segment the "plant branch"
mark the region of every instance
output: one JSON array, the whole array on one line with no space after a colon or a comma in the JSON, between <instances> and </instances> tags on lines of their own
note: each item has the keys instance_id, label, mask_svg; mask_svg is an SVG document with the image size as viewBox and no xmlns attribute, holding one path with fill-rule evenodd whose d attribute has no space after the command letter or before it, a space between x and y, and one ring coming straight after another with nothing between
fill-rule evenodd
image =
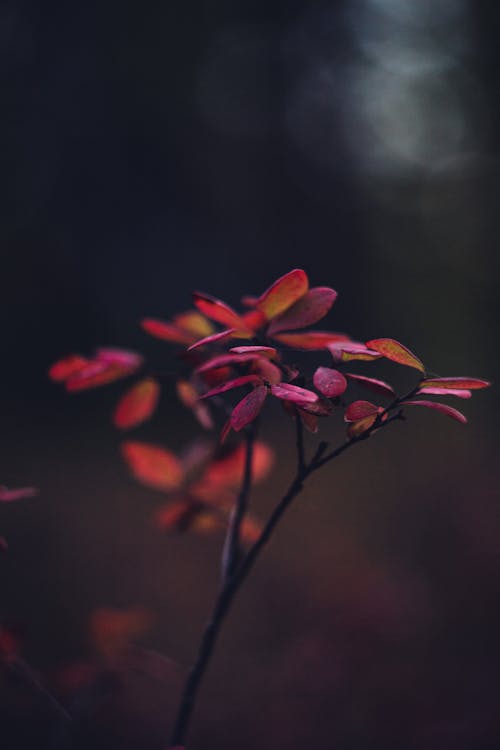
<instances>
[{"instance_id":1,"label":"plant branch","mask_svg":"<svg viewBox=\"0 0 500 750\"><path fill-rule=\"evenodd\" d=\"M272 536L279 522L292 502L302 490L305 480L323 465L339 456L349 448L369 437L375 429L383 429L392 422L403 418L401 411L382 422L377 420L371 428L361 435L350 439L325 456L326 444L322 444L309 464L300 465L288 489L272 512L258 539L250 548L232 574L226 578L217 598L209 621L202 636L196 658L186 681L170 742L172 748L183 745L200 686L211 657L225 617L237 593L253 568L262 551ZM297 442L300 446L300 437Z\"/></svg>"},{"instance_id":2,"label":"plant branch","mask_svg":"<svg viewBox=\"0 0 500 750\"><path fill-rule=\"evenodd\" d=\"M241 556L241 527L247 510L248 500L252 484L252 471L255 437L255 430L252 424L245 433L245 463L242 483L238 497L231 513L222 556L222 579L225 581L232 576Z\"/></svg>"}]
</instances>

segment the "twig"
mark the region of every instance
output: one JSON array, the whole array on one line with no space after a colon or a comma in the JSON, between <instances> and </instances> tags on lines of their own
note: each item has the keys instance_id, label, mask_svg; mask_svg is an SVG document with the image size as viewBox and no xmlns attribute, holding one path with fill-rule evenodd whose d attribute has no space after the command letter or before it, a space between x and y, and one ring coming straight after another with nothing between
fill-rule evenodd
<instances>
[{"instance_id":1,"label":"twig","mask_svg":"<svg viewBox=\"0 0 500 750\"><path fill-rule=\"evenodd\" d=\"M222 580L225 581L232 576L241 556L241 528L247 508L252 482L252 471L255 437L255 430L253 425L247 429L245 436L245 462L243 478L241 488L230 517L222 558Z\"/></svg>"},{"instance_id":2,"label":"twig","mask_svg":"<svg viewBox=\"0 0 500 750\"><path fill-rule=\"evenodd\" d=\"M377 420L371 428L361 435L350 439L326 456L321 457L327 446L322 443L311 463L302 465L299 457L297 472L288 489L271 514L258 539L250 548L232 574L226 578L215 603L212 614L203 634L195 661L186 681L170 742L171 748L183 745L186 736L199 688L213 652L223 622L236 594L253 568L262 550L270 539L282 517L297 495L302 491L305 480L323 465L336 458L349 448L370 436L375 429L383 429L392 422L402 418L401 411L384 421Z\"/></svg>"}]
</instances>

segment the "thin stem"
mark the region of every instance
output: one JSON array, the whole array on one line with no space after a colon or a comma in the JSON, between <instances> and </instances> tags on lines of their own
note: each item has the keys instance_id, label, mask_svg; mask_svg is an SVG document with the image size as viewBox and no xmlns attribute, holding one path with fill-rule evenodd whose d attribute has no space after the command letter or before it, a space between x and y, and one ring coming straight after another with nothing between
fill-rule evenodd
<instances>
[{"instance_id":1,"label":"thin stem","mask_svg":"<svg viewBox=\"0 0 500 750\"><path fill-rule=\"evenodd\" d=\"M29 688L43 699L54 715L61 721L65 723L70 722L72 718L68 712L43 683L39 679L28 664L20 658L16 659L8 663L8 669Z\"/></svg>"},{"instance_id":2,"label":"thin stem","mask_svg":"<svg viewBox=\"0 0 500 750\"><path fill-rule=\"evenodd\" d=\"M241 528L247 509L249 496L252 484L252 471L255 437L255 430L252 424L245 433L245 463L242 483L240 491L230 517L222 558L222 577L224 581L233 575L235 569L239 562L241 555Z\"/></svg>"},{"instance_id":3,"label":"thin stem","mask_svg":"<svg viewBox=\"0 0 500 750\"><path fill-rule=\"evenodd\" d=\"M296 433L297 464L298 472L303 472L306 466L305 452L304 447L304 430L302 420L297 410L295 415Z\"/></svg>"},{"instance_id":4,"label":"thin stem","mask_svg":"<svg viewBox=\"0 0 500 750\"><path fill-rule=\"evenodd\" d=\"M367 438L376 429L382 429L395 420L402 418L403 413L399 412L380 424L377 420L371 428L362 435L349 440L327 455L322 457L327 444L323 444L310 463L301 465L300 452L296 474L288 489L272 512L259 537L243 558L232 574L226 578L217 598L209 621L202 636L195 661L186 681L170 743L170 747L183 746L199 689L211 657L225 617L237 593L254 566L262 551L272 536L280 520L297 495L302 491L305 480L322 466L340 455L350 447Z\"/></svg>"}]
</instances>

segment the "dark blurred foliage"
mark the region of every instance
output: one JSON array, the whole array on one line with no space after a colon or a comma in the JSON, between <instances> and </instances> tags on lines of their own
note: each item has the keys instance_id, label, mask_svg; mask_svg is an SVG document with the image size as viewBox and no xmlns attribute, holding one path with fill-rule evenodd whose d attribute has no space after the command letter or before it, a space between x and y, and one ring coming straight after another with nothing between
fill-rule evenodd
<instances>
[{"instance_id":1,"label":"dark blurred foliage","mask_svg":"<svg viewBox=\"0 0 500 750\"><path fill-rule=\"evenodd\" d=\"M40 487L40 497L1 509L0 528L11 546L0 562L1 617L23 629L25 659L58 691L56 675L63 666L90 658L86 632L89 614L99 606L145 606L155 612L155 626L142 642L185 666L190 660L217 585L220 538L162 537L151 525L151 507L162 499L131 482L121 462L109 416L120 387L69 397L46 381L47 366L66 351L90 352L98 343L139 348L166 369L176 366L170 349L143 336L136 322L144 315L166 317L189 306L190 290L198 288L237 303L241 293L256 293L293 266L305 267L313 283L333 285L341 294L328 322L362 339L394 335L441 373L497 378L499 131L499 4L469 0L356 0L341 2L68 3L4 0L0 9L0 48L2 87L2 371L1 481L11 486L32 484ZM418 413L342 459L314 481L292 511L230 616L193 725L191 748L356 750L362 748L489 750L500 747L500 611L500 524L497 419L499 398L495 388L464 405L471 422L465 429L430 413ZM164 748L163 721L173 712L171 674L141 677L129 666L95 725L83 727L79 742L97 748ZM1 748L48 747L52 718L42 699L4 675L0 683ZM269 510L291 473L288 424L277 410L266 436L277 444L279 468L255 499L261 513ZM177 448L198 431L172 397L163 401L159 423L139 432Z\"/></svg>"}]
</instances>

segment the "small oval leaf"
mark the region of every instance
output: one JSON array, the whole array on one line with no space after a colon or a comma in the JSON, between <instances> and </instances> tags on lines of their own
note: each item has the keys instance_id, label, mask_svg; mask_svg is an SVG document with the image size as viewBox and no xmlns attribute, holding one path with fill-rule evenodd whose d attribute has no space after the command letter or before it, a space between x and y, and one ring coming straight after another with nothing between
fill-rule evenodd
<instances>
[{"instance_id":1,"label":"small oval leaf","mask_svg":"<svg viewBox=\"0 0 500 750\"><path fill-rule=\"evenodd\" d=\"M335 398L344 393L347 387L347 382L345 376L337 370L326 367L318 367L313 376L313 382L318 391L328 398Z\"/></svg>"},{"instance_id":2,"label":"small oval leaf","mask_svg":"<svg viewBox=\"0 0 500 750\"><path fill-rule=\"evenodd\" d=\"M145 378L134 385L124 394L117 404L113 417L113 421L116 427L120 429L129 429L136 426L149 419L154 412L157 406L160 394L160 385L154 378Z\"/></svg>"},{"instance_id":3,"label":"small oval leaf","mask_svg":"<svg viewBox=\"0 0 500 750\"><path fill-rule=\"evenodd\" d=\"M122 444L121 448L123 456L135 478L142 483L152 488L167 491L178 488L182 483L184 472L179 459L170 451L162 447L152 444L134 441L129 441Z\"/></svg>"},{"instance_id":4,"label":"small oval leaf","mask_svg":"<svg viewBox=\"0 0 500 750\"><path fill-rule=\"evenodd\" d=\"M375 405L370 402L362 400L357 400L359 401L352 402L347 408L344 415L344 421L349 422L356 422L375 415L375 418L381 410L380 406Z\"/></svg>"},{"instance_id":5,"label":"small oval leaf","mask_svg":"<svg viewBox=\"0 0 500 750\"><path fill-rule=\"evenodd\" d=\"M408 401L402 401L400 405L403 406L421 406L435 410L461 423L467 423L467 418L459 411L447 405L437 402L423 400L419 401L410 400Z\"/></svg>"},{"instance_id":6,"label":"small oval leaf","mask_svg":"<svg viewBox=\"0 0 500 750\"><path fill-rule=\"evenodd\" d=\"M256 419L262 409L268 393L267 386L259 386L241 400L235 407L232 412L230 420L231 427L237 432L241 430Z\"/></svg>"}]
</instances>

